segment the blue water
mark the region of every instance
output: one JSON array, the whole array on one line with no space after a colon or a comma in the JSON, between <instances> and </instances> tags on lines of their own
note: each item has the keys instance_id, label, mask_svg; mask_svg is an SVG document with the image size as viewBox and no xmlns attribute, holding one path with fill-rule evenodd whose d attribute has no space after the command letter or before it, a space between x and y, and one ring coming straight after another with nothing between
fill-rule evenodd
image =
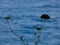
<instances>
[{"instance_id":1,"label":"blue water","mask_svg":"<svg viewBox=\"0 0 60 45\"><path fill-rule=\"evenodd\" d=\"M36 28L36 26L40 26L44 29L41 31L41 36L39 41L39 45L60 45L60 0L0 0L0 45L22 45L24 44L20 41L19 40L11 31L10 33L9 27L5 19L4 18L4 17L9 15L10 17L11 15L11 19L10 22L13 28L15 33L19 35L19 36L24 35L24 40L27 44L28 41L29 45L34 45L35 37L34 36L34 32L36 32L35 26ZM50 20L44 21L41 19L40 18L41 15L45 13L47 14L52 18Z\"/></svg>"}]
</instances>

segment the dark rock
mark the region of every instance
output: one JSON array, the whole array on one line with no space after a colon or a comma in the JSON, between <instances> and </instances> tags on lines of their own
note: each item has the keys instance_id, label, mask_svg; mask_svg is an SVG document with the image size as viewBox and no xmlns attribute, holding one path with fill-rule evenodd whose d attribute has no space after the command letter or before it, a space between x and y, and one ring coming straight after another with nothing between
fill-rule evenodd
<instances>
[{"instance_id":1,"label":"dark rock","mask_svg":"<svg viewBox=\"0 0 60 45\"><path fill-rule=\"evenodd\" d=\"M40 27L36 27L36 30L42 30L42 28Z\"/></svg>"},{"instance_id":2,"label":"dark rock","mask_svg":"<svg viewBox=\"0 0 60 45\"><path fill-rule=\"evenodd\" d=\"M10 16L6 16L6 17L3 18L5 19L11 19L11 17Z\"/></svg>"},{"instance_id":3,"label":"dark rock","mask_svg":"<svg viewBox=\"0 0 60 45\"><path fill-rule=\"evenodd\" d=\"M50 19L50 16L47 14L42 14L40 18L43 19Z\"/></svg>"}]
</instances>

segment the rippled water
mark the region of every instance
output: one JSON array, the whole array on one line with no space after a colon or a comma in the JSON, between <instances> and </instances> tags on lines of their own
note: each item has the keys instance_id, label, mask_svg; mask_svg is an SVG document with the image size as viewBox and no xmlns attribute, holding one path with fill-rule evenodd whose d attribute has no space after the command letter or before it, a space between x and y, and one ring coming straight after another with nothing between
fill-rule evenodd
<instances>
[{"instance_id":1,"label":"rippled water","mask_svg":"<svg viewBox=\"0 0 60 45\"><path fill-rule=\"evenodd\" d=\"M6 17L7 15L11 16L12 20L11 18L10 22L16 34L17 33L19 35L24 35L24 41L29 43L29 45L33 45L35 40L34 35L33 35L35 31L35 27L37 26L41 26L43 29L41 32L41 37L40 38L39 45L60 45L60 21L59 23L60 19L60 0L0 0L0 45L23 45L21 41L19 41L19 39L11 32L10 32L9 28L5 19L3 19L5 15ZM45 13L46 13L52 18L50 20L44 21L41 19L40 18L41 15Z\"/></svg>"}]
</instances>

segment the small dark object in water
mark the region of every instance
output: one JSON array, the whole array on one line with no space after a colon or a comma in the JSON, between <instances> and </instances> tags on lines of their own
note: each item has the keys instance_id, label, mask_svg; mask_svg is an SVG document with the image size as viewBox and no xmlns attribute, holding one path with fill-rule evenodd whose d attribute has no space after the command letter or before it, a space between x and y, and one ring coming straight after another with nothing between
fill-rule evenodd
<instances>
[{"instance_id":1,"label":"small dark object in water","mask_svg":"<svg viewBox=\"0 0 60 45\"><path fill-rule=\"evenodd\" d=\"M36 32L34 32L34 35L36 35Z\"/></svg>"},{"instance_id":2,"label":"small dark object in water","mask_svg":"<svg viewBox=\"0 0 60 45\"><path fill-rule=\"evenodd\" d=\"M47 14L42 14L41 18L44 19L50 19L50 16Z\"/></svg>"},{"instance_id":3,"label":"small dark object in water","mask_svg":"<svg viewBox=\"0 0 60 45\"><path fill-rule=\"evenodd\" d=\"M40 27L36 27L36 30L42 30L42 28Z\"/></svg>"},{"instance_id":4,"label":"small dark object in water","mask_svg":"<svg viewBox=\"0 0 60 45\"><path fill-rule=\"evenodd\" d=\"M3 18L5 19L11 19L11 17L10 16L6 16L6 17Z\"/></svg>"}]
</instances>

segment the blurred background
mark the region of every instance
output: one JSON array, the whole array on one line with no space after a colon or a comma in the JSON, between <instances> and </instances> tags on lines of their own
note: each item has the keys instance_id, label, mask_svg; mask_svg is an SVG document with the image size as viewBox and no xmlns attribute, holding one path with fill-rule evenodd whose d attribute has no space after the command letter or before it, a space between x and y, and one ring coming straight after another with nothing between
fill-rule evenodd
<instances>
[{"instance_id":1,"label":"blurred background","mask_svg":"<svg viewBox=\"0 0 60 45\"><path fill-rule=\"evenodd\" d=\"M35 37L34 36L34 32L36 32L36 31L35 27L38 26L42 27L43 29L41 32L41 37L40 38L39 45L60 45L60 0L0 0L0 45L22 45L24 44L20 41L19 40L12 32L11 33L9 27L5 19L3 18L6 16L11 16L11 20L10 21L11 25L13 28L15 33L19 35L19 36L24 35L24 41L29 43L29 45L34 45ZM48 14L51 18L51 19L47 21L44 21L39 17L43 14Z\"/></svg>"}]
</instances>

